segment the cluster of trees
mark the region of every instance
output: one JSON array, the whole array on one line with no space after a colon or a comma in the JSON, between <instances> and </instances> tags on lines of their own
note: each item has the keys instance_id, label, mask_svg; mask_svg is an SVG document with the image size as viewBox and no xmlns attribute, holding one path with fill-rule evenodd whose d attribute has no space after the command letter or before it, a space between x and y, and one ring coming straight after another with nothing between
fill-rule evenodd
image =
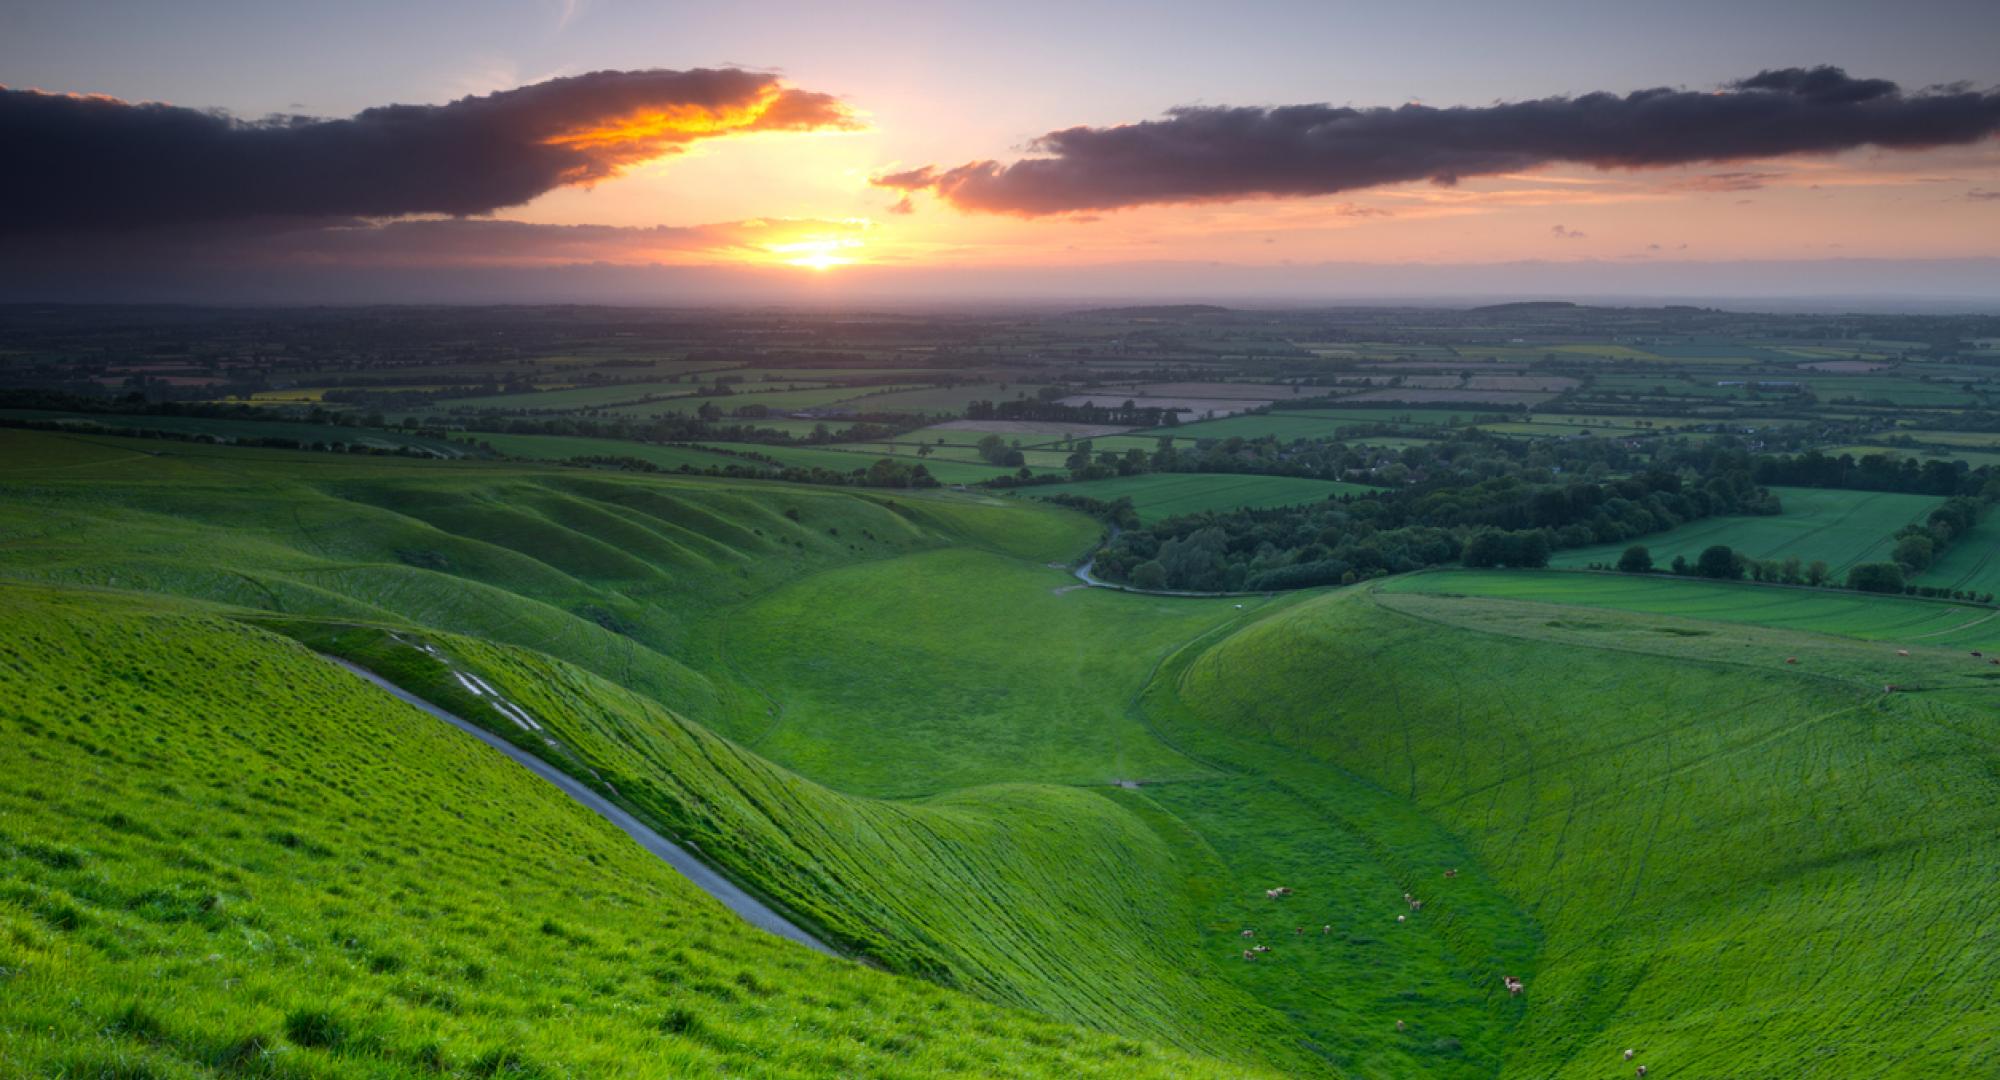
<instances>
[{"instance_id":1,"label":"cluster of trees","mask_svg":"<svg viewBox=\"0 0 2000 1080\"><path fill-rule=\"evenodd\" d=\"M1679 473L1652 472L1607 483L1534 484L1510 475L1458 486L1427 483L1301 507L1204 513L1122 531L1098 554L1097 572L1106 579L1144 586L1203 591L1284 589L1341 583L1459 561L1478 566L1542 566L1555 549L1620 540L1714 514L1776 513L1777 499L1738 469L1689 485Z\"/></svg>"},{"instance_id":2,"label":"cluster of trees","mask_svg":"<svg viewBox=\"0 0 2000 1080\"><path fill-rule=\"evenodd\" d=\"M1896 541L1891 559L1908 573L1915 574L1929 568L1949 545L1973 528L1990 504L1984 496L1954 496L1933 510L1922 524L1910 523L1898 530L1891 538Z\"/></svg>"},{"instance_id":3,"label":"cluster of trees","mask_svg":"<svg viewBox=\"0 0 2000 1080\"><path fill-rule=\"evenodd\" d=\"M1983 480L1961 460L1937 459L1920 462L1913 458L1888 454L1867 454L1857 460L1851 453L1832 458L1815 449L1790 457L1758 457L1753 474L1759 484L1884 491L1946 496L1977 492Z\"/></svg>"},{"instance_id":4,"label":"cluster of trees","mask_svg":"<svg viewBox=\"0 0 2000 1080\"><path fill-rule=\"evenodd\" d=\"M997 466L1019 468L1025 465L1024 453L1017 446L1009 445L999 434L986 434L976 444L975 449L982 460Z\"/></svg>"}]
</instances>

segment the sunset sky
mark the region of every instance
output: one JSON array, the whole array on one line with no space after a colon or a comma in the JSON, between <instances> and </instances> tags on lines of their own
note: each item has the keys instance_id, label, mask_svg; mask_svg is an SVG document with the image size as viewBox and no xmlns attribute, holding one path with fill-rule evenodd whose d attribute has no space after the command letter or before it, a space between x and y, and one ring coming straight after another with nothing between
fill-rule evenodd
<instances>
[{"instance_id":1,"label":"sunset sky","mask_svg":"<svg viewBox=\"0 0 2000 1080\"><path fill-rule=\"evenodd\" d=\"M0 15L0 134L12 163L39 163L0 180L0 297L178 296L165 282L199 282L219 300L253 276L352 297L356 280L514 282L495 295L525 299L562 268L588 269L588 282L626 281L616 298L670 301L691 281L703 300L780 287L885 297L953 281L959 295L1084 289L1095 295L1232 293L1300 280L1359 295L1377 266L1380 295L1440 291L1504 294L1520 285L1515 265L1615 291L1692 295L1751 278L1749 263L1853 292L1956 279L1970 295L2000 282L2000 5L1984 2L1443 3L671 4L586 0L423 4L95 3L8 6ZM1843 82L1800 82L1822 65L1844 69Z\"/></svg>"}]
</instances>

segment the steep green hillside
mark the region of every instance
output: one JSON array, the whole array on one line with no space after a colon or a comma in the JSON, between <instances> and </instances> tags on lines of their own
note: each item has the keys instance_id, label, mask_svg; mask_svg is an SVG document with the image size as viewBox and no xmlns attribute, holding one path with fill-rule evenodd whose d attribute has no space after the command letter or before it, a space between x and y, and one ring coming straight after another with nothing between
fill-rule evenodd
<instances>
[{"instance_id":1,"label":"steep green hillside","mask_svg":"<svg viewBox=\"0 0 2000 1080\"><path fill-rule=\"evenodd\" d=\"M747 927L609 825L486 748L279 638L236 622L109 594L2 586L8 618L0 621L0 804L0 1075L25 1077L750 1076L1239 1076L1244 1071L987 1004L968 996L813 953Z\"/></svg>"},{"instance_id":2,"label":"steep green hillside","mask_svg":"<svg viewBox=\"0 0 2000 1080\"><path fill-rule=\"evenodd\" d=\"M555 762L676 836L840 945L885 966L1056 1016L1247 1060L1294 1059L1284 1020L1239 991L1206 984L1210 964L1197 960L1199 929L1180 889L1173 853L1147 822L1098 790L1043 784L1011 784L958 790L918 802L856 798L802 778L601 678L530 651L444 635L425 636L297 621L270 623L320 649L347 657ZM540 725L529 732L456 674L475 676Z\"/></svg>"},{"instance_id":3,"label":"steep green hillside","mask_svg":"<svg viewBox=\"0 0 2000 1080\"><path fill-rule=\"evenodd\" d=\"M1991 690L1884 695L1879 671L1900 659L1890 654L1831 673L1804 674L1739 642L1745 663L1678 649L1678 640L1704 641L1696 625L1592 609L1581 620L1616 630L1567 629L1562 608L1530 603L1510 618L1488 617L1480 601L1353 591L1315 598L1240 631L1199 656L1179 682L1185 729L1210 732L1207 750L1246 759L1267 742L1348 772L1443 825L1538 925L1542 943L1531 957L1498 953L1469 987L1502 1000L1501 975L1527 980L1503 1071L1520 1076L1610 1076L1624 1048L1637 1046L1659 1075L1940 1075L1981 1071L2000 1049L2000 1006L1990 992L2000 973L2000 902L1985 881L2000 852L2000 713ZM1461 912L1462 878L1443 879L1446 860L1411 850L1390 853L1412 864L1431 919L1479 923L1486 899Z\"/></svg>"}]
</instances>

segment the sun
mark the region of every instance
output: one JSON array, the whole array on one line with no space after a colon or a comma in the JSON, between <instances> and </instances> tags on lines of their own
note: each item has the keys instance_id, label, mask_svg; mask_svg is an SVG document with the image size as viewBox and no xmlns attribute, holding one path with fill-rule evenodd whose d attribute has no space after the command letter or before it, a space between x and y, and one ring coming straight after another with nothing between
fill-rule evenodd
<instances>
[{"instance_id":1,"label":"sun","mask_svg":"<svg viewBox=\"0 0 2000 1080\"><path fill-rule=\"evenodd\" d=\"M861 247L863 242L853 237L815 237L791 242L767 245L767 250L780 257L785 265L821 272L855 264L856 259L844 253Z\"/></svg>"},{"instance_id":2,"label":"sun","mask_svg":"<svg viewBox=\"0 0 2000 1080\"><path fill-rule=\"evenodd\" d=\"M828 252L817 252L787 260L788 265L824 272L837 267L851 265L855 260Z\"/></svg>"}]
</instances>

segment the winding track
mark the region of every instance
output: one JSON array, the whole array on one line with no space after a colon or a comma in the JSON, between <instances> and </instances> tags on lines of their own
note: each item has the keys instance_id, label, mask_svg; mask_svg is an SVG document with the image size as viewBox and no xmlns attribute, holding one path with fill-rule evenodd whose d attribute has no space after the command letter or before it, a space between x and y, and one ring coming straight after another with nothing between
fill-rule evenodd
<instances>
[{"instance_id":1,"label":"winding track","mask_svg":"<svg viewBox=\"0 0 2000 1080\"><path fill-rule=\"evenodd\" d=\"M394 697L480 740L562 791L575 802L600 815L747 922L770 933L834 956L840 954L725 878L687 851L573 778L544 761L489 732L410 693L363 668L336 657L323 656L328 661L378 687Z\"/></svg>"}]
</instances>

